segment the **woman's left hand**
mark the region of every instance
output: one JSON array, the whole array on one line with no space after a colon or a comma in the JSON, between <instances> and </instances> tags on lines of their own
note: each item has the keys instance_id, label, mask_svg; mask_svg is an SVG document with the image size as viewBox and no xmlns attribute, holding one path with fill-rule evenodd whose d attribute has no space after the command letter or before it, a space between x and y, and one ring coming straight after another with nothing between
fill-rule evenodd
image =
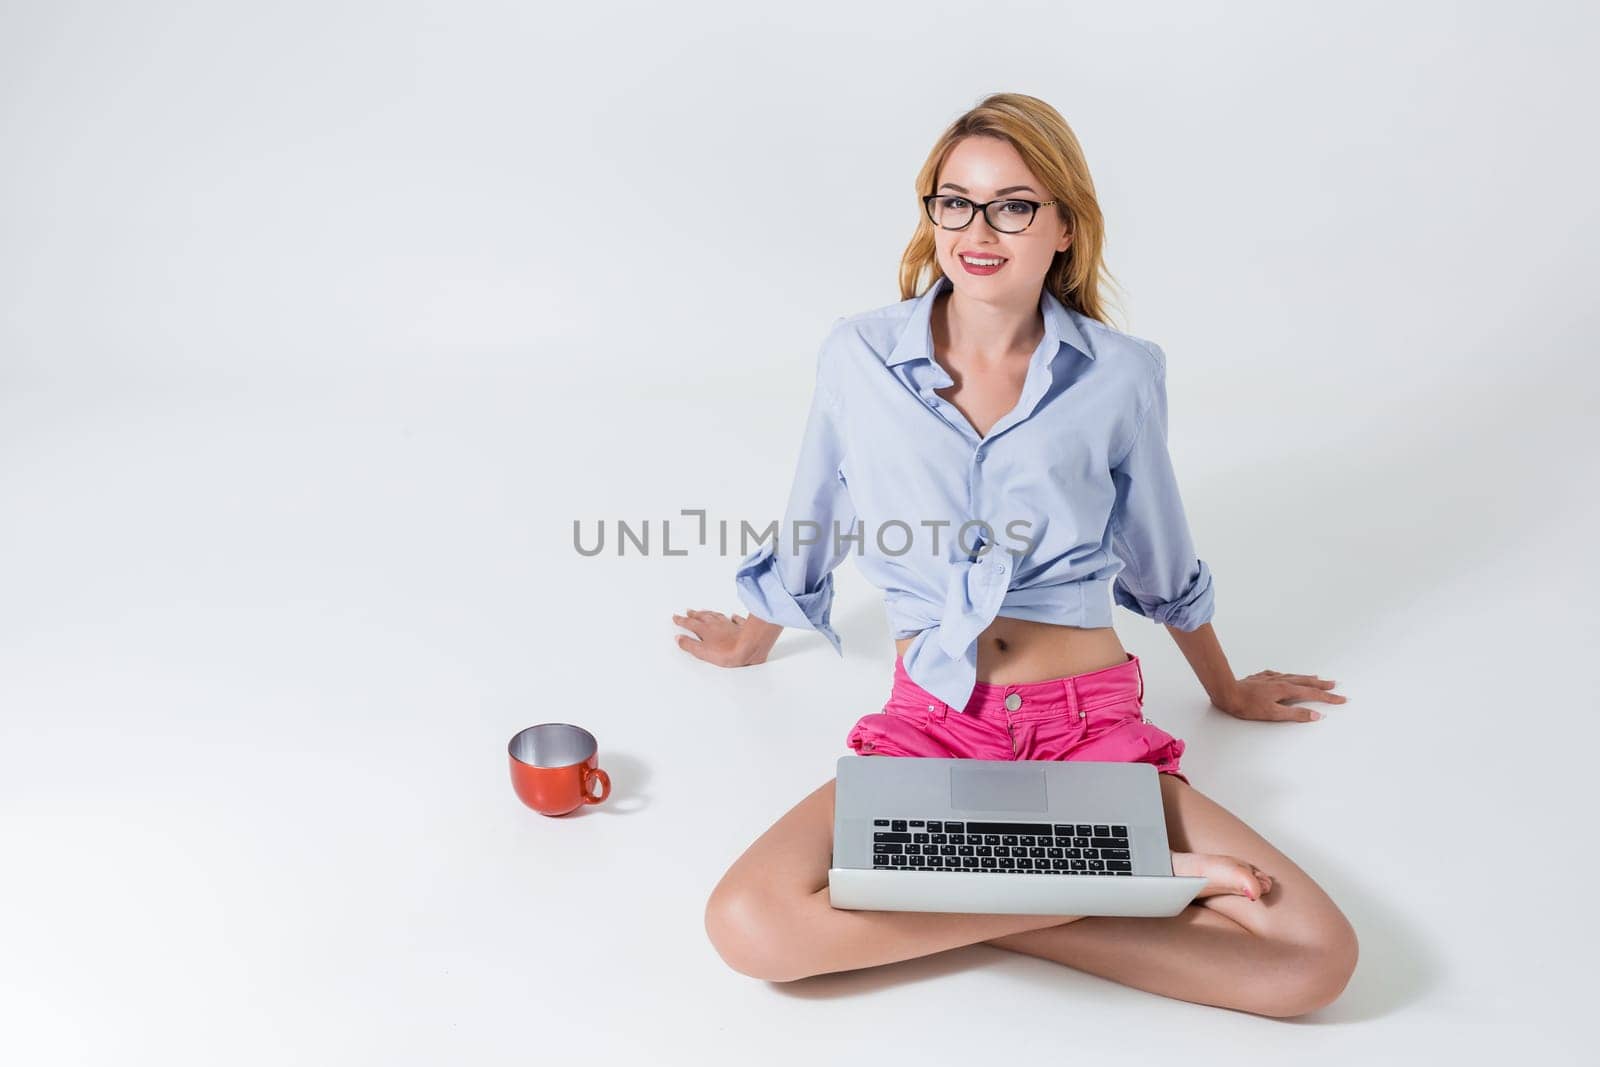
<instances>
[{"instance_id":1,"label":"woman's left hand","mask_svg":"<svg viewBox=\"0 0 1600 1067\"><path fill-rule=\"evenodd\" d=\"M1232 691L1223 702L1212 702L1222 710L1240 719L1267 721L1314 721L1323 717L1321 712L1291 703L1297 700L1312 700L1331 703L1345 703L1346 697L1332 692L1335 681L1321 679L1314 675L1292 674L1269 670L1264 670L1236 681Z\"/></svg>"}]
</instances>

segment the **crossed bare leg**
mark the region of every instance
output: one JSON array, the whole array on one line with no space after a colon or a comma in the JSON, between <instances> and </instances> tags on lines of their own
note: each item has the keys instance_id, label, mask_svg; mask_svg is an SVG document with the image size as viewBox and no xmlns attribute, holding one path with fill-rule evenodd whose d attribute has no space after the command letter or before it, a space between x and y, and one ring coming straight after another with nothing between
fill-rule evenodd
<instances>
[{"instance_id":1,"label":"crossed bare leg","mask_svg":"<svg viewBox=\"0 0 1600 1067\"><path fill-rule=\"evenodd\" d=\"M1175 873L1205 876L1210 882L1196 902L1172 918L1078 917L836 910L829 903L826 872L831 862L834 782L829 780L779 819L731 867L713 891L705 914L706 930L722 959L739 972L777 982L901 961L980 942L1053 961L1166 996L1274 1016L1300 1015L1330 1002L1344 989L1356 962L1356 935L1332 901L1300 868L1225 809L1176 777L1161 775Z\"/></svg>"}]
</instances>

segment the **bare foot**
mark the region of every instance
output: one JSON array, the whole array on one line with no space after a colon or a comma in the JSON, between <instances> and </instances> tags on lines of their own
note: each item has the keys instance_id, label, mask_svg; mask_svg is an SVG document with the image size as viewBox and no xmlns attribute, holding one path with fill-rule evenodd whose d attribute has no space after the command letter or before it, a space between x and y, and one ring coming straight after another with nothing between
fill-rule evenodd
<instances>
[{"instance_id":1,"label":"bare foot","mask_svg":"<svg viewBox=\"0 0 1600 1067\"><path fill-rule=\"evenodd\" d=\"M1173 852L1171 857L1174 876L1195 876L1208 878L1208 883L1197 895L1197 899L1218 895L1243 895L1254 901L1272 890L1272 877L1253 865L1228 856L1205 854Z\"/></svg>"}]
</instances>

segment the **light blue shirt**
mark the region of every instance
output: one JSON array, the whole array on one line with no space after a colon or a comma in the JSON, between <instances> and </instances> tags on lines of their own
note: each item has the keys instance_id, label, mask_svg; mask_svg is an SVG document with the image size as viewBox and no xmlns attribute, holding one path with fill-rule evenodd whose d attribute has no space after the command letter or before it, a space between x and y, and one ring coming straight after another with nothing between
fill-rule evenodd
<instances>
[{"instance_id":1,"label":"light blue shirt","mask_svg":"<svg viewBox=\"0 0 1600 1067\"><path fill-rule=\"evenodd\" d=\"M1186 632L1212 619L1214 599L1211 569L1196 555L1169 454L1164 352L1158 345L1120 332L1064 306L1051 292L1040 291L1044 337L1031 356L1019 402L982 437L954 405L934 393L955 383L934 358L930 316L935 297L951 283L942 275L923 296L838 319L818 353L815 386L784 518L736 568L736 590L750 613L774 623L817 630L842 654L841 641L830 624L834 569L850 554L865 577L882 590L895 639L917 635L903 658L910 678L953 708L964 709L976 682L977 638L997 616L1081 627L1109 626L1112 600L1137 614Z\"/></svg>"}]
</instances>

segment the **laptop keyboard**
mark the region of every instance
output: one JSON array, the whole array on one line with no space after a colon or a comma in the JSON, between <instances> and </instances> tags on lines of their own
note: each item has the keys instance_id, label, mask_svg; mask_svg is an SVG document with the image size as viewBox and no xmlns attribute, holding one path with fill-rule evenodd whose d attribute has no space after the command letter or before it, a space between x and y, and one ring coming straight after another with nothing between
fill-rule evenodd
<instances>
[{"instance_id":1,"label":"laptop keyboard","mask_svg":"<svg viewBox=\"0 0 1600 1067\"><path fill-rule=\"evenodd\" d=\"M874 819L873 869L1044 874L1132 875L1128 828L1120 824L1066 824L1019 822L908 820Z\"/></svg>"}]
</instances>

